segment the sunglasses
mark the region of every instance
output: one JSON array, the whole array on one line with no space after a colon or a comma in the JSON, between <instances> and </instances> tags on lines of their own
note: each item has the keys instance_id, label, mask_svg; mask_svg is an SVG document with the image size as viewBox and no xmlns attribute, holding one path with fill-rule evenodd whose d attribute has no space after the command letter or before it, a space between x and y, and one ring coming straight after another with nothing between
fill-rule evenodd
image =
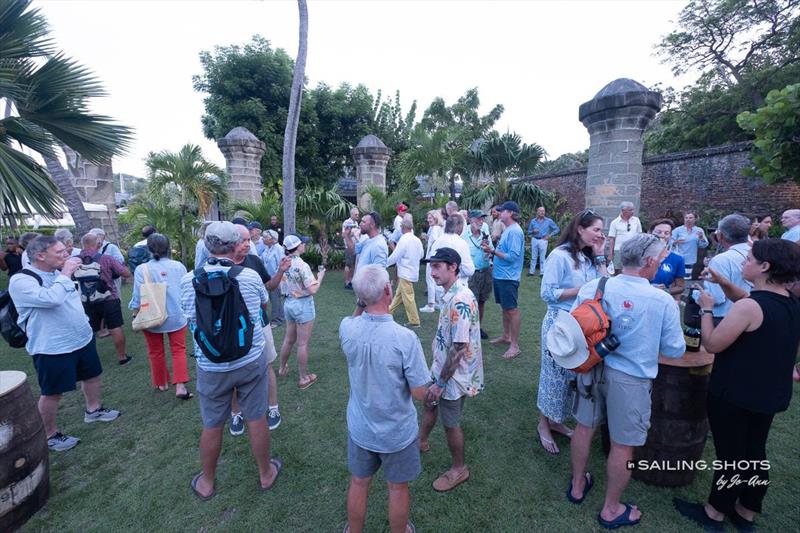
<instances>
[{"instance_id":1,"label":"sunglasses","mask_svg":"<svg viewBox=\"0 0 800 533\"><path fill-rule=\"evenodd\" d=\"M580 214L580 218L581 222L591 217L600 216L590 209L587 209Z\"/></svg>"},{"instance_id":2,"label":"sunglasses","mask_svg":"<svg viewBox=\"0 0 800 533\"><path fill-rule=\"evenodd\" d=\"M661 242L661 239L660 239L654 235L649 235L650 238L648 243L644 248L641 254L641 257L644 258L647 251L652 245L656 243Z\"/></svg>"}]
</instances>

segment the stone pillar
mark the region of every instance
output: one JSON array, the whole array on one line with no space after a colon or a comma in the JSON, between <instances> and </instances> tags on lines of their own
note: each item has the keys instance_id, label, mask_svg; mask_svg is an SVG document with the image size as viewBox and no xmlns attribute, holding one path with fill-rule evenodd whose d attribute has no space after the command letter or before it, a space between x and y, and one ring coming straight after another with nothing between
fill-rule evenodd
<instances>
[{"instance_id":1,"label":"stone pillar","mask_svg":"<svg viewBox=\"0 0 800 533\"><path fill-rule=\"evenodd\" d=\"M103 227L109 242L120 243L120 237L116 216L116 206L112 166L110 162L98 165L87 160L69 148L64 147L68 169L73 184L83 202L94 204L99 204L105 207L106 211L99 211L91 209L85 209L94 227Z\"/></svg>"},{"instance_id":2,"label":"stone pillar","mask_svg":"<svg viewBox=\"0 0 800 533\"><path fill-rule=\"evenodd\" d=\"M660 93L651 91L636 81L624 78L615 80L608 84L591 100L581 105L579 109L579 119L589 131L590 141L585 200L586 207L604 217L606 227L619 213L619 204L625 200L634 203L637 214L640 205L643 147L642 132L660 109L662 101Z\"/></svg>"},{"instance_id":3,"label":"stone pillar","mask_svg":"<svg viewBox=\"0 0 800 533\"><path fill-rule=\"evenodd\" d=\"M368 187L374 186L386 192L386 169L391 156L391 150L377 137L371 134L364 137L352 151L356 169L357 190L356 195L358 207L367 211L371 209L371 197L365 192Z\"/></svg>"},{"instance_id":4,"label":"stone pillar","mask_svg":"<svg viewBox=\"0 0 800 533\"><path fill-rule=\"evenodd\" d=\"M260 161L266 151L266 145L245 128L241 127L235 127L226 136L218 140L217 144L226 159L226 170L230 178L228 189L231 200L260 203L263 189L260 172Z\"/></svg>"}]
</instances>

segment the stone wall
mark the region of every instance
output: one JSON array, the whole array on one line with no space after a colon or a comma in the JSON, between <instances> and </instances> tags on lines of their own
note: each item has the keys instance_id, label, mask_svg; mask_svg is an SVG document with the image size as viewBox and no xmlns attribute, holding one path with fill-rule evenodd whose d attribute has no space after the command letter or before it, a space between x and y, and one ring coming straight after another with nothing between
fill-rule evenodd
<instances>
[{"instance_id":1,"label":"stone wall","mask_svg":"<svg viewBox=\"0 0 800 533\"><path fill-rule=\"evenodd\" d=\"M103 227L109 241L119 243L120 237L116 214L116 205L113 181L113 170L111 164L96 165L84 159L73 152L67 151L67 160L73 184L82 200L87 203L100 204L106 207L106 212L94 211L86 211L94 227Z\"/></svg>"},{"instance_id":2,"label":"stone wall","mask_svg":"<svg viewBox=\"0 0 800 533\"><path fill-rule=\"evenodd\" d=\"M793 183L769 185L759 178L744 176L741 171L751 165L749 157L750 142L656 156L645 157L642 176L641 213L649 221L669 213L680 214L686 209L699 210L715 209L725 212L737 211L747 214L766 214L779 215L783 210L800 207L800 186ZM557 192L567 200L566 209L574 214L584 209L587 167L524 178L532 181L545 190Z\"/></svg>"}]
</instances>

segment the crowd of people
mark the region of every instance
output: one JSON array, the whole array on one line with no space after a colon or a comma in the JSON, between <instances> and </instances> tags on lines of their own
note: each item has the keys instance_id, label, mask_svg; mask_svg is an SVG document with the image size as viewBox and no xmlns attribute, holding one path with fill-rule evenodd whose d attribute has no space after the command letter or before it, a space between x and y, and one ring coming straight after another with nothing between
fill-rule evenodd
<instances>
[{"instance_id":1,"label":"crowd of people","mask_svg":"<svg viewBox=\"0 0 800 533\"><path fill-rule=\"evenodd\" d=\"M691 297L701 308L703 345L715 355L707 406L717 457L730 462L766 460L765 447L773 415L788 408L800 334L800 209L787 210L780 219L786 230L781 239L768 238L771 216L725 215L710 234L697 225L697 213L687 212L678 228L672 219L653 220L646 234L631 202L622 202L619 216L608 223L592 210L583 210L561 228L539 207L527 226L531 255L528 276L541 275L540 296L547 307L540 328L541 360L537 391L538 441L548 454L561 453L555 434L569 442L572 470L565 499L581 505L595 481L586 468L594 430L607 423L610 436L605 500L596 520L607 529L639 524L643 511L621 498L632 474L627 467L635 447L644 445L650 424L652 383L657 378L659 357L681 358L686 350L679 301ZM130 307L134 319L149 303L151 284L161 284L165 293L162 322L143 329L154 389L165 391L174 384L177 399L193 399L186 355L186 329L191 332L196 369L195 386L203 425L200 441L201 470L190 480L193 493L203 501L214 497L216 472L225 426L233 436L248 432L263 491L272 489L285 465L270 453L270 432L281 424L276 373L272 366L280 354L277 376L288 376L290 355L296 346L299 390L306 390L319 380L309 369L309 348L316 316L315 296L325 279L324 266L315 274L302 257L309 238L286 234L275 216L268 226L239 218L203 224L192 271L171 258L169 238L148 225L126 259L99 227L80 237L80 250L67 229L50 236L29 233L7 239L0 265L11 276L9 287L42 390L38 406L52 451L66 451L80 441L57 430L56 415L61 395L82 385L86 423L115 421L120 412L101 405L101 365L94 338L108 330L120 365L129 363L119 289L121 279L134 278ZM430 433L440 419L452 462L433 483L434 491L450 492L470 477L461 422L466 402L484 389L482 342L507 346L502 359L511 360L521 355L519 293L526 247L519 205L509 200L485 212L460 210L455 201L426 213L427 230L418 237L408 204L399 204L391 229L384 230L380 214L353 209L340 228L345 248L345 289L355 292L354 313L342 320L338 333L348 369L350 395L347 408L349 485L345 531L363 531L370 479L383 466L389 492L389 521L392 532L411 531L409 485L421 472L420 454L431 450ZM760 513L767 486L724 486L716 481L721 475L766 476L766 470L718 470L706 504L674 500L678 512L711 530L721 530L725 516L740 528L752 527L755 513ZM598 300L611 323L602 360L587 371L575 371L595 350L572 324L575 309ZM428 365L418 335L420 314L439 312ZM502 318L502 333L493 338L483 329L485 305L492 293ZM417 308L414 286L421 281L420 265L425 265L425 305ZM282 345L277 351L271 329L286 326ZM402 306L407 319L402 327L392 314ZM171 352L172 374L167 367L164 334ZM699 250L717 251L704 265ZM420 422L413 401L423 402ZM391 266L396 267L396 284L389 279Z\"/></svg>"}]
</instances>

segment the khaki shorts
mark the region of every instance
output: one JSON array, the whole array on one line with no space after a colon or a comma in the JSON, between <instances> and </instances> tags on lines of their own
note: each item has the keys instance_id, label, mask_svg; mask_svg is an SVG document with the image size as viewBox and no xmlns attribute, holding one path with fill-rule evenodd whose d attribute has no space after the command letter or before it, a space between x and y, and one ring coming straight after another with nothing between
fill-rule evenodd
<instances>
[{"instance_id":1,"label":"khaki shorts","mask_svg":"<svg viewBox=\"0 0 800 533\"><path fill-rule=\"evenodd\" d=\"M609 367L602 363L595 366L589 373L577 375L577 392L573 412L578 423L588 427L595 428L607 421L611 440L619 444L629 446L640 446L645 444L650 423L652 380L633 376Z\"/></svg>"},{"instance_id":2,"label":"khaki shorts","mask_svg":"<svg viewBox=\"0 0 800 533\"><path fill-rule=\"evenodd\" d=\"M476 271L470 278L468 284L469 288L473 293L477 301L481 303L487 301L492 292L493 286L492 271L492 267L488 267L482 271Z\"/></svg>"},{"instance_id":3,"label":"khaki shorts","mask_svg":"<svg viewBox=\"0 0 800 533\"><path fill-rule=\"evenodd\" d=\"M261 328L264 334L265 342L265 346L263 352L266 359L267 365L268 365L275 361L277 357L277 353L275 348L273 335L272 332L272 328L268 325Z\"/></svg>"}]
</instances>

